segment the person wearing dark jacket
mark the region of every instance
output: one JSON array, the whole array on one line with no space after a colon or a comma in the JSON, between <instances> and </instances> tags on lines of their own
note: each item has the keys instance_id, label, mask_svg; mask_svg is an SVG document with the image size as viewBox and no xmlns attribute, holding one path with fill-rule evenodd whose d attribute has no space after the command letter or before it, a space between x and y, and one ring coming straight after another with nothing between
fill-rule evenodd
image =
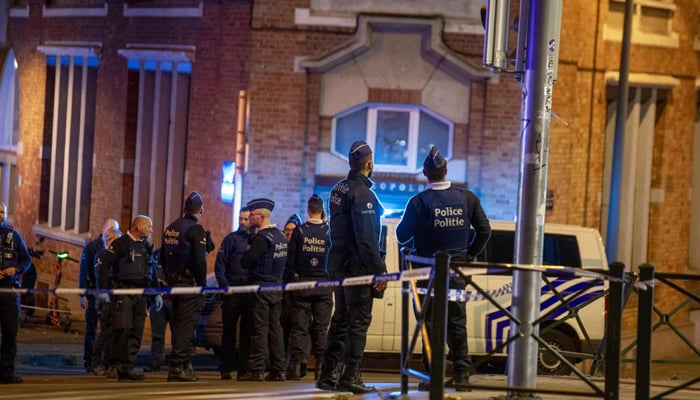
<instances>
[{"instance_id":1,"label":"person wearing dark jacket","mask_svg":"<svg viewBox=\"0 0 700 400\"><path fill-rule=\"evenodd\" d=\"M251 331L250 352L248 362L248 371L238 380L245 381L284 381L286 364L283 337L280 321L282 295L280 291L259 291L249 296ZM282 232L274 225L270 223L270 216L275 204L272 200L262 198L249 201L247 205L250 211L250 225L257 232L250 240L250 246L241 259L241 266L248 271L248 284L274 285L281 284L287 256L288 243ZM265 375L266 361L269 357L270 373Z\"/></svg>"},{"instance_id":2,"label":"person wearing dark jacket","mask_svg":"<svg viewBox=\"0 0 700 400\"><path fill-rule=\"evenodd\" d=\"M291 328L288 347L289 363L285 378L292 380L299 380L305 375L306 353L311 341L311 351L316 360L314 375L318 378L326 345L326 335L333 306L332 291L331 287L321 287L313 289L298 291L291 291L291 305L290 310ZM285 275L285 281L290 282L327 280L326 261L327 248L330 244L328 224L321 219L324 208L323 200L315 194L307 201L307 211L309 218L306 222L297 226L292 233L289 245Z\"/></svg>"},{"instance_id":3,"label":"person wearing dark jacket","mask_svg":"<svg viewBox=\"0 0 700 400\"><path fill-rule=\"evenodd\" d=\"M119 224L116 219L110 218L103 222L101 234L93 240L87 243L83 249L81 256L79 272L79 288L84 289L95 289L97 286L97 277L95 273L95 258L98 252L105 249L105 243L101 235L112 228L119 229ZM92 360L92 355L94 351L94 343L96 339L98 320L98 311L96 307L95 296L92 294L81 295L79 297L79 303L81 308L85 310L85 320L86 324L84 342L84 366L87 372L91 372L100 365L99 360Z\"/></svg>"},{"instance_id":4,"label":"person wearing dark jacket","mask_svg":"<svg viewBox=\"0 0 700 400\"><path fill-rule=\"evenodd\" d=\"M105 253L103 260L104 268L112 272L111 285L113 289L147 288L157 288L157 273L152 259L153 247L147 240L152 234L152 221L149 216L139 215L133 219L130 229L122 236L114 240ZM144 375L135 371L136 357L141 345L145 323L147 300L144 295L117 294L111 300L112 332L110 350L110 359L115 362L118 380L144 380ZM155 302L162 307L162 299L160 295L156 295Z\"/></svg>"},{"instance_id":5,"label":"person wearing dark jacket","mask_svg":"<svg viewBox=\"0 0 700 400\"><path fill-rule=\"evenodd\" d=\"M98 376L106 376L110 378L117 378L117 373L109 349L112 328L111 327L111 301L109 293L101 293L95 296L95 307L98 314L99 326L99 330L94 343L92 359L92 363L94 366L92 373ZM109 290L113 289L110 281L112 276L112 272L104 262L104 258L108 247L118 238L122 236L122 232L117 228L113 227L104 232L101 237L104 243L104 247L96 253L94 262L95 274L97 280L96 285L96 289Z\"/></svg>"},{"instance_id":6,"label":"person wearing dark jacket","mask_svg":"<svg viewBox=\"0 0 700 400\"><path fill-rule=\"evenodd\" d=\"M436 147L432 147L423 164L423 173L429 181L426 190L412 197L407 204L404 214L396 229L396 236L399 244L408 244L412 241L416 255L423 257L433 257L437 251L444 251L450 254L453 260L470 261L482 252L491 234L490 224L477 196L465 189L456 188L446 179L447 169L447 162ZM471 360L468 354L466 324L466 302L451 302L448 305L447 335L446 339L449 350L447 359L453 362L453 377L452 382L458 391L466 389L462 386L469 383L469 371ZM467 282L460 275L450 279L450 288L464 290ZM426 320L430 329L432 318L432 307L426 309ZM470 237L470 227L474 227L475 237ZM430 389L423 384L423 389Z\"/></svg>"},{"instance_id":7,"label":"person wearing dark jacket","mask_svg":"<svg viewBox=\"0 0 700 400\"><path fill-rule=\"evenodd\" d=\"M19 326L19 311L18 298L16 293L0 293L0 384L15 384L24 382L22 378L14 374L17 349L17 334ZM7 210L6 205L0 202L0 282L0 287L6 289L17 287L19 274L27 268L31 262L31 257L22 236L10 226L6 224Z\"/></svg>"},{"instance_id":8,"label":"person wearing dark jacket","mask_svg":"<svg viewBox=\"0 0 700 400\"><path fill-rule=\"evenodd\" d=\"M203 199L197 191L192 191L185 200L184 212L183 216L172 223L164 231L160 257L163 273L170 288L185 287L206 286L206 257L211 245L208 241L208 235L203 226L198 223L203 213ZM196 381L200 378L194 374L191 363L195 349L193 343L196 322L203 303L203 298L200 294L171 295L172 313L171 329L172 335L172 348L168 381Z\"/></svg>"},{"instance_id":9,"label":"person wearing dark jacket","mask_svg":"<svg viewBox=\"0 0 700 400\"><path fill-rule=\"evenodd\" d=\"M357 276L386 273L386 266L383 261L379 246L383 208L376 195L371 189L373 183L371 177L374 166L371 147L362 141L356 141L351 146L348 157L350 169L348 176L333 187L330 197L330 229L331 245L327 258L327 270L333 280ZM334 287L335 309L327 337L327 347L323 357L323 363L317 385L318 389L350 391L357 394L375 391L374 387L364 385L360 373L360 364L363 357L367 334L371 319L373 296L386 290L386 282L380 282L373 285ZM340 375L341 362L344 366Z\"/></svg>"},{"instance_id":10,"label":"person wearing dark jacket","mask_svg":"<svg viewBox=\"0 0 700 400\"><path fill-rule=\"evenodd\" d=\"M219 369L221 379L226 380L231 379L231 373L238 358L238 370L237 375L240 379L246 371L250 344L250 339L248 315L248 294L240 293L223 296L222 313L222 335L220 349L221 362ZM241 259L247 248L250 235L249 211L248 207L242 207L239 212L239 225L237 230L228 234L223 240L217 254L214 269L218 286L222 288L245 285L248 281L247 271L241 265ZM236 353L237 332L240 332L239 343L239 351Z\"/></svg>"}]
</instances>

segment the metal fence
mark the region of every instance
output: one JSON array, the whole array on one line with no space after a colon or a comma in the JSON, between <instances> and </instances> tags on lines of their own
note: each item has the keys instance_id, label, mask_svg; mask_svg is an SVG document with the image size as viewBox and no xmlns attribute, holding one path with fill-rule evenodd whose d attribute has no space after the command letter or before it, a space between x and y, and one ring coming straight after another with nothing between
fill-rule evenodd
<instances>
[{"instance_id":1,"label":"metal fence","mask_svg":"<svg viewBox=\"0 0 700 400\"><path fill-rule=\"evenodd\" d=\"M637 400L662 399L700 382L700 377L694 377L651 397L651 363L687 365L700 365L700 351L674 322L673 317L700 300L700 296L686 289L680 282L700 281L699 275L671 273L655 273L654 266L646 264L639 266L639 273L625 273L625 265L612 262L608 271L584 271L565 267L553 269L539 266L495 265L476 263L452 262L446 253L438 253L433 259L402 254L401 263L405 271L414 263L433 266L433 273L421 297L413 282L403 282L402 310L401 392L407 393L409 376L441 383L445 380L445 344L449 274L461 274L472 288L517 324L517 317L495 300L493 294L471 281L463 272L466 266L487 266L485 274L508 274L518 268L528 269L537 268L543 272L543 281L554 291L549 276L584 276L608 281L608 286L604 293L571 307L572 300L586 293L586 286L570 294L555 293L567 312L565 317L552 321L548 312L541 316L537 324L550 321L546 327L530 335L540 344L540 351L548 353L565 364L589 387L591 391L547 390L540 388L516 388L504 386L465 385L465 389L503 390L512 393L545 393L618 399L620 395L620 373L622 363L635 363L635 396ZM591 352L565 352L552 347L541 337L549 330L571 319L578 323L586 341L591 341L577 313L601 296L607 297L607 318L605 335L600 345ZM653 333L666 326L687 346L689 351L697 360L652 359L651 345ZM637 326L636 339L623 349L621 345L622 314L633 293L638 296ZM654 302L655 288L662 284L681 295L682 300L668 311L661 310ZM419 339L423 339L430 367L430 375L408 368L410 357ZM572 364L571 359L592 359L590 375L604 375L604 387L600 387ZM506 342L489 352L474 368L495 356L523 334L510 336ZM432 384L429 399L442 399L444 395L444 384ZM432 301L432 331L426 328L426 310ZM417 322L412 331L409 326L409 312L413 308ZM635 357L630 356L635 349Z\"/></svg>"}]
</instances>

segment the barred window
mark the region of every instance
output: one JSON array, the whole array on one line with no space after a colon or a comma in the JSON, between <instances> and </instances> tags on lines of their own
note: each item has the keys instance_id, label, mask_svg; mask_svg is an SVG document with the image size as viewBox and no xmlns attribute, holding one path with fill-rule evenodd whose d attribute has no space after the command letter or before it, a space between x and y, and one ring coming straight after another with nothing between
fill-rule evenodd
<instances>
[{"instance_id":1,"label":"barred window","mask_svg":"<svg viewBox=\"0 0 700 400\"><path fill-rule=\"evenodd\" d=\"M48 228L56 228L62 231L78 234L88 232L89 228L95 119L96 87L98 64L98 59L92 48L62 48L56 47L39 47L47 55L46 104L47 115L44 136L44 149L51 154L44 153L42 176L48 176L48 189L42 184L40 212L40 220L45 221Z\"/></svg>"}]
</instances>

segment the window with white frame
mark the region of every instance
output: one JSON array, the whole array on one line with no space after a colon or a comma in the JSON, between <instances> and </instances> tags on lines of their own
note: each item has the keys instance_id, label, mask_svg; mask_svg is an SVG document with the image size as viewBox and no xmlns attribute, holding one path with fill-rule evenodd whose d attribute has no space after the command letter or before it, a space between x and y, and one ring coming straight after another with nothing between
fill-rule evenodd
<instances>
[{"instance_id":1,"label":"window with white frame","mask_svg":"<svg viewBox=\"0 0 700 400\"><path fill-rule=\"evenodd\" d=\"M94 47L76 47L42 46L38 49L47 55L46 107L51 117L45 126L45 139L44 148L50 151L47 162L43 164L48 171L41 173L49 177L48 190L41 191L40 220L45 219L47 227L74 234L89 232L89 222L91 194L97 72L99 62Z\"/></svg>"},{"instance_id":2,"label":"window with white frame","mask_svg":"<svg viewBox=\"0 0 700 400\"><path fill-rule=\"evenodd\" d=\"M13 215L15 190L18 184L17 171L17 147L19 135L19 92L17 72L17 64L13 50L8 50L1 68L0 83L0 200L6 204L10 215Z\"/></svg>"},{"instance_id":3,"label":"window with white frame","mask_svg":"<svg viewBox=\"0 0 700 400\"><path fill-rule=\"evenodd\" d=\"M601 233L605 239L608 259L620 261L634 268L647 261L649 228L649 212L651 203L663 201L663 191L659 188L651 188L651 162L657 121L670 91L670 87L643 85L636 86L632 81L629 90L629 102L622 132L616 132L616 125L618 98L618 91L615 85L608 87L603 197L601 225Z\"/></svg>"},{"instance_id":4,"label":"window with white frame","mask_svg":"<svg viewBox=\"0 0 700 400\"><path fill-rule=\"evenodd\" d=\"M451 159L454 123L423 106L414 105L366 103L340 113L333 118L331 150L334 154L346 158L348 150L354 141L365 140L374 150L375 172L385 172L414 173L421 169L423 160L433 146L437 146L447 159Z\"/></svg>"},{"instance_id":5,"label":"window with white frame","mask_svg":"<svg viewBox=\"0 0 700 400\"><path fill-rule=\"evenodd\" d=\"M673 31L672 20L677 8L673 0L633 0L633 8L631 40L633 44L675 48L679 48L679 34ZM609 0L608 15L604 30L604 39L612 41L621 41L623 32L626 0Z\"/></svg>"},{"instance_id":6,"label":"window with white frame","mask_svg":"<svg viewBox=\"0 0 700 400\"><path fill-rule=\"evenodd\" d=\"M190 82L194 49L184 48L180 52L172 50L148 50L131 48L118 51L128 59L130 87L134 87L138 92L128 104L129 113L136 116L135 132L126 134L133 135L135 144L133 170L132 217L138 214L146 214L152 218L154 226L164 226L181 215L185 176L185 166L190 86ZM154 243L161 243L161 233L155 230L152 239Z\"/></svg>"}]
</instances>

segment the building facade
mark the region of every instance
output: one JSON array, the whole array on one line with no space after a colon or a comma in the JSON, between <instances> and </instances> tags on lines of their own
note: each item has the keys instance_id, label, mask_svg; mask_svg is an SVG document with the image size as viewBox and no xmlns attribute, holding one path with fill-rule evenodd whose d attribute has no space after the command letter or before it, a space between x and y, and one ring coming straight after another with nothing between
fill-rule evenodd
<instances>
[{"instance_id":1,"label":"building facade","mask_svg":"<svg viewBox=\"0 0 700 400\"><path fill-rule=\"evenodd\" d=\"M406 200L425 186L420 164L430 146L436 143L449 160L449 179L478 193L491 219L515 219L520 163L520 124L521 88L510 73L497 75L482 67L484 29L480 17L481 1L369 1L273 0L262 1L156 0L18 0L8 4L3 89L14 102L7 108L2 135L3 197L10 206L13 222L30 244L45 236L42 246L78 255L86 238L96 236L104 218L116 216L125 227L136 213L152 215L156 233L179 214L185 193L199 189L206 201L202 222L219 242L235 225L237 207L255 197L269 197L277 202L272 220L281 226L291 213L303 213L306 199L314 192L326 197L330 187L347 173L346 150L355 139L367 140L375 150L375 187L386 208L399 215ZM563 5L557 82L554 86L548 168L546 221L596 227L614 250L608 257L633 267L647 261L663 272L700 271L700 139L700 5L694 0L635 0L630 65L630 93L622 148L614 143L624 6L623 0L566 0ZM53 281L53 263L41 260L39 282L46 287ZM75 284L77 265L68 267L66 286ZM519 4L513 1L511 15L516 18ZM510 48L515 49L516 33L511 31ZM610 208L611 200L619 198L619 207Z\"/></svg>"}]
</instances>

